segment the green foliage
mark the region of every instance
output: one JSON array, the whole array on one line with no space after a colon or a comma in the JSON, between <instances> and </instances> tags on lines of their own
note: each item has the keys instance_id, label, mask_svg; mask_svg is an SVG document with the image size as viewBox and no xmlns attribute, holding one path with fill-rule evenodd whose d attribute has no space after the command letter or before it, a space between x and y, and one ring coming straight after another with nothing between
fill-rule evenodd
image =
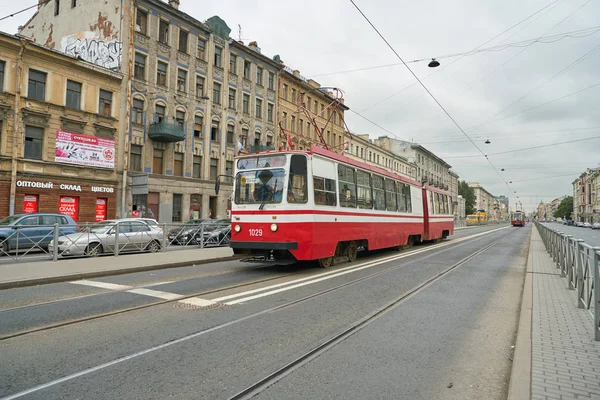
<instances>
[{"instance_id":1,"label":"green foliage","mask_svg":"<svg viewBox=\"0 0 600 400\"><path fill-rule=\"evenodd\" d=\"M472 214L477 210L475 209L476 199L474 189L470 187L466 181L459 181L458 188L458 192L465 200L465 205L466 215Z\"/></svg>"},{"instance_id":2,"label":"green foliage","mask_svg":"<svg viewBox=\"0 0 600 400\"><path fill-rule=\"evenodd\" d=\"M573 196L569 196L564 199L561 202L557 209L555 210L554 215L555 218L563 218L566 216L567 220L572 220L571 215L573 211Z\"/></svg>"}]
</instances>

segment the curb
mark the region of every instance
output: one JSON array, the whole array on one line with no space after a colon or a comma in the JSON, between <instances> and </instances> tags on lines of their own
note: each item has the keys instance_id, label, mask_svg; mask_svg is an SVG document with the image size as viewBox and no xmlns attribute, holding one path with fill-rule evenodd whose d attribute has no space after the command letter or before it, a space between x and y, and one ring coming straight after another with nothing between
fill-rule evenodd
<instances>
[{"instance_id":1,"label":"curb","mask_svg":"<svg viewBox=\"0 0 600 400\"><path fill-rule=\"evenodd\" d=\"M532 342L531 338L532 326L533 290L533 274L532 268L533 264L531 248L530 246L528 258L519 321L511 374L508 395L508 400L514 400L531 399ZM530 243L531 241L531 232L530 234Z\"/></svg>"},{"instance_id":2,"label":"curb","mask_svg":"<svg viewBox=\"0 0 600 400\"><path fill-rule=\"evenodd\" d=\"M0 283L0 290L42 285L56 283L66 282L70 281L103 277L157 270L200 265L216 262L220 262L238 260L244 257L236 256L225 257L193 261L177 262L167 264L153 265L113 270L79 273L53 277L29 279L25 280L5 282Z\"/></svg>"}]
</instances>

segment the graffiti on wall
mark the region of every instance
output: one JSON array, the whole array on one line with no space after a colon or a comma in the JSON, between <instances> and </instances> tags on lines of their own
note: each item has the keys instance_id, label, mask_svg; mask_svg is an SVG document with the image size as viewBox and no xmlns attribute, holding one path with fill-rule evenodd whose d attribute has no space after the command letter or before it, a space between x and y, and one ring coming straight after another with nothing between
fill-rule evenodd
<instances>
[{"instance_id":1,"label":"graffiti on wall","mask_svg":"<svg viewBox=\"0 0 600 400\"><path fill-rule=\"evenodd\" d=\"M123 43L116 40L106 40L96 37L93 32L83 32L79 34L64 37L61 41L61 50L68 55L80 58L84 60L106 68L119 68L121 64L122 51Z\"/></svg>"}]
</instances>

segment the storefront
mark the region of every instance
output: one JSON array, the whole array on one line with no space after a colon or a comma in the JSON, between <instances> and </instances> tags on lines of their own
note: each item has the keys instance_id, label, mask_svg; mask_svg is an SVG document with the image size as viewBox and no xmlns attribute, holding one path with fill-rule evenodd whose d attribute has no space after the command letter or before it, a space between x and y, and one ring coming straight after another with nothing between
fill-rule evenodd
<instances>
[{"instance_id":1,"label":"storefront","mask_svg":"<svg viewBox=\"0 0 600 400\"><path fill-rule=\"evenodd\" d=\"M103 182L65 180L65 179L48 180L33 178L18 178L16 184L15 213L49 212L65 214L71 216L76 222L95 222L115 218L116 208L116 186L114 182ZM9 210L1 210L4 218Z\"/></svg>"}]
</instances>

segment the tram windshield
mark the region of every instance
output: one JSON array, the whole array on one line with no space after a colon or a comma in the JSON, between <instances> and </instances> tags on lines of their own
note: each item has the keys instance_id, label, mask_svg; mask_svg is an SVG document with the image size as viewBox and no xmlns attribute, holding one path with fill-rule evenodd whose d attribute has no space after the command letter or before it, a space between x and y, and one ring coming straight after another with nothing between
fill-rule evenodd
<instances>
[{"instance_id":1,"label":"tram windshield","mask_svg":"<svg viewBox=\"0 0 600 400\"><path fill-rule=\"evenodd\" d=\"M241 171L236 175L235 202L238 204L245 204L280 203L283 196L283 189L285 177L285 169L262 169L264 170L245 171Z\"/></svg>"}]
</instances>

